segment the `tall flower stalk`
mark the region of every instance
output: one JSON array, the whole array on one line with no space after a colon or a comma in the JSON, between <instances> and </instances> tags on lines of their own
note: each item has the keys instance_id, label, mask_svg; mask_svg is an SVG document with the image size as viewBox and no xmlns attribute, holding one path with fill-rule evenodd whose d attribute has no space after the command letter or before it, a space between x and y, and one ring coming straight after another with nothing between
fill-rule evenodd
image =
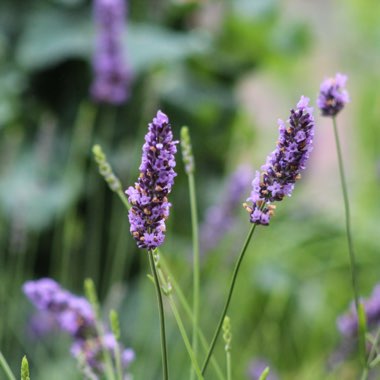
<instances>
[{"instance_id":1,"label":"tall flower stalk","mask_svg":"<svg viewBox=\"0 0 380 380\"><path fill-rule=\"evenodd\" d=\"M337 124L336 115L344 108L345 104L349 102L349 96L345 86L348 77L338 72L335 77L325 79L320 86L320 91L317 104L321 112L322 116L331 117L332 121L339 167L339 171L345 212L345 222L351 272L351 278L355 307L358 318L359 334L359 347L364 367L362 379L366 379L368 370L366 355L366 345L365 341L366 331L366 320L364 308L360 301L358 285L356 257L353 244L350 216L350 211L347 186L345 175L344 164Z\"/></svg>"},{"instance_id":2,"label":"tall flower stalk","mask_svg":"<svg viewBox=\"0 0 380 380\"><path fill-rule=\"evenodd\" d=\"M158 248L154 253L154 264L155 264L162 289L167 289L165 293L168 297L170 306L177 322L180 331L192 362L196 373L199 379L202 376L200 370L197 370L197 364L195 356L193 354L191 345L188 340L182 319L177 308L173 298L173 294L176 295L181 306L185 312L189 320L193 322L194 319L192 310L188 302L185 297L184 293L174 275L172 271L170 270L160 249ZM105 157L103 157L104 154L100 154L102 148L94 146L93 150L95 159L99 165L99 170L107 183L109 183L109 175L112 169L108 163L108 170L103 174L103 166ZM198 325L197 334L203 349L207 354L208 346L205 337ZM224 377L220 367L213 357L211 361L218 379L224 380ZM123 192L117 192L125 208L129 211L132 208ZM167 274L167 278L164 276L163 271Z\"/></svg>"},{"instance_id":3,"label":"tall flower stalk","mask_svg":"<svg viewBox=\"0 0 380 380\"><path fill-rule=\"evenodd\" d=\"M184 165L185 163L185 171L188 177L188 181L190 201L192 232L193 256L193 320L192 343L192 347L195 357L197 356L198 348L198 336L197 332L199 323L200 286L199 249L198 217L197 210L196 190L194 173L195 169L194 159L192 149L191 141L188 128L184 126L181 130L181 143ZM190 379L194 379L195 375L194 367L193 369L192 367Z\"/></svg>"},{"instance_id":4,"label":"tall flower stalk","mask_svg":"<svg viewBox=\"0 0 380 380\"><path fill-rule=\"evenodd\" d=\"M246 200L252 202L252 205L244 204L244 206L250 215L250 221L253 225L250 230L239 256L234 269L226 301L202 369L202 375L206 370L218 337L231 300L238 273L246 251L252 236L257 225L268 225L272 216L273 216L275 207L272 203L275 201L280 201L286 196L290 196L294 188L295 182L301 178L301 171L305 169L305 164L309 157L312 147L314 132L314 119L312 115L312 108L308 107L309 99L302 96L295 109L290 110L290 116L286 123L281 120L278 121L279 127L279 136L276 148L267 158L266 162L262 167L262 172L257 171L254 179L252 183L253 188L250 197Z\"/></svg>"},{"instance_id":5,"label":"tall flower stalk","mask_svg":"<svg viewBox=\"0 0 380 380\"><path fill-rule=\"evenodd\" d=\"M126 192L131 207L129 211L130 231L139 248L146 249L148 253L151 270L154 278L159 308L163 370L163 378L168 380L168 366L165 327L165 318L160 283L154 262L153 252L164 242L166 229L165 222L169 215L170 204L167 197L171 190L176 174L174 170L176 147L177 141L173 141L173 135L168 117L159 110L156 116L149 125L149 130L145 137L145 142L143 146L142 160L139 168L140 175L135 185L128 188Z\"/></svg>"}]
</instances>

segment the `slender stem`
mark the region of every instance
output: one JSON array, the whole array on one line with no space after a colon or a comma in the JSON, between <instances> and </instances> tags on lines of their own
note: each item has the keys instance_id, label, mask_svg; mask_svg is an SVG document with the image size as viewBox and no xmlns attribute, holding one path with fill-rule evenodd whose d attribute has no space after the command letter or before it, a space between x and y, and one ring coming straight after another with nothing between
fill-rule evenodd
<instances>
[{"instance_id":1,"label":"slender stem","mask_svg":"<svg viewBox=\"0 0 380 380\"><path fill-rule=\"evenodd\" d=\"M192 323L194 317L190 306L186 299L186 298L179 284L174 277L171 272L163 256L160 255L160 263L163 268L168 275L173 290L177 296L182 307L186 313ZM214 358L211 358L211 362L217 375L220 380L225 380L223 373L217 362ZM208 345L206 339L204 335L199 327L197 331L200 341L206 354L208 351Z\"/></svg>"},{"instance_id":2,"label":"slender stem","mask_svg":"<svg viewBox=\"0 0 380 380\"><path fill-rule=\"evenodd\" d=\"M369 368L373 368L377 363L379 356L373 358L373 357L376 353L377 349L376 347L379 342L380 338L380 329L378 329L376 333L375 339L371 339L371 343L372 345L368 358L367 366L363 368L362 374L361 376L361 380L367 380L368 378L369 372Z\"/></svg>"},{"instance_id":3,"label":"slender stem","mask_svg":"<svg viewBox=\"0 0 380 380\"><path fill-rule=\"evenodd\" d=\"M153 253L150 249L148 252L150 266L154 279L158 304L159 312L160 325L161 337L161 344L163 371L163 379L168 380L168 368L167 351L166 340L165 321L163 303L160 285L156 268L154 261Z\"/></svg>"},{"instance_id":4,"label":"slender stem","mask_svg":"<svg viewBox=\"0 0 380 380\"><path fill-rule=\"evenodd\" d=\"M344 203L345 213L346 230L349 253L351 272L351 278L356 312L358 317L359 335L359 343L364 367L367 367L365 337L366 333L365 320L365 315L363 319L364 310L360 305L357 275L357 267L353 245L350 221L350 213L347 186L345 177L343 159L337 125L335 117L332 117L334 132L339 165L339 170Z\"/></svg>"},{"instance_id":5,"label":"slender stem","mask_svg":"<svg viewBox=\"0 0 380 380\"><path fill-rule=\"evenodd\" d=\"M104 360L105 368L105 375L107 380L115 380L114 368L113 367L112 358L110 353L103 342L105 335L105 331L101 320L99 306L99 302L96 295L95 288L91 286L91 295L87 293L87 298L88 298L94 311L95 317L95 328L99 339L101 343L101 347L102 355ZM93 285L92 280L88 280L91 281Z\"/></svg>"},{"instance_id":6,"label":"slender stem","mask_svg":"<svg viewBox=\"0 0 380 380\"><path fill-rule=\"evenodd\" d=\"M188 177L190 200L191 214L192 232L193 254L193 322L192 343L192 347L195 357L197 356L198 348L198 337L197 333L199 321L199 312L200 284L199 261L199 246L198 225L197 206L195 184L194 174L189 172ZM191 371L190 379L193 380L194 378L194 371Z\"/></svg>"},{"instance_id":7,"label":"slender stem","mask_svg":"<svg viewBox=\"0 0 380 380\"><path fill-rule=\"evenodd\" d=\"M194 373L198 376L198 379L203 380L202 374L194 352L192 348L189 340L184 326L176 305L173 298L172 293L172 288L170 282L165 277L160 267L158 259L156 259L155 262L156 268L160 282L163 285L164 293L168 297L171 308L179 329L190 358L192 363L192 368L194 369Z\"/></svg>"},{"instance_id":8,"label":"slender stem","mask_svg":"<svg viewBox=\"0 0 380 380\"><path fill-rule=\"evenodd\" d=\"M200 367L198 363L196 358L195 353L192 349L190 342L187 336L186 331L183 324L177 308L172 296L170 294L169 296L169 303L172 309L173 314L175 318L182 337L190 358L192 363L192 368L194 369L194 373L195 373L199 380L203 380L204 378L201 372Z\"/></svg>"},{"instance_id":9,"label":"slender stem","mask_svg":"<svg viewBox=\"0 0 380 380\"><path fill-rule=\"evenodd\" d=\"M256 227L256 224L253 224L249 232L245 242L239 256L234 269L227 298L218 324L216 329L207 355L202 368L202 374L204 375L208 365L210 358L212 354L223 323L225 317L229 306L239 270L247 248Z\"/></svg>"},{"instance_id":10,"label":"slender stem","mask_svg":"<svg viewBox=\"0 0 380 380\"><path fill-rule=\"evenodd\" d=\"M123 380L123 374L121 362L121 355L119 342L117 340L114 350L115 360L116 368L117 380Z\"/></svg>"},{"instance_id":11,"label":"slender stem","mask_svg":"<svg viewBox=\"0 0 380 380\"><path fill-rule=\"evenodd\" d=\"M368 356L368 363L370 363L373 359L373 357L376 353L378 356L378 353L377 346L380 340L380 329L378 329L376 333L375 339L374 339L370 341L372 345L370 352Z\"/></svg>"},{"instance_id":12,"label":"slender stem","mask_svg":"<svg viewBox=\"0 0 380 380\"><path fill-rule=\"evenodd\" d=\"M0 352L0 366L4 371L6 375L9 380L16 380L16 378L12 372L8 364L1 351Z\"/></svg>"},{"instance_id":13,"label":"slender stem","mask_svg":"<svg viewBox=\"0 0 380 380\"><path fill-rule=\"evenodd\" d=\"M122 190L118 190L120 191L117 191L117 194L125 207L129 211L131 207L126 196L125 195Z\"/></svg>"},{"instance_id":14,"label":"slender stem","mask_svg":"<svg viewBox=\"0 0 380 380\"><path fill-rule=\"evenodd\" d=\"M226 358L227 376L227 380L232 380L232 371L231 358L231 354L230 350L227 350L226 353Z\"/></svg>"}]
</instances>

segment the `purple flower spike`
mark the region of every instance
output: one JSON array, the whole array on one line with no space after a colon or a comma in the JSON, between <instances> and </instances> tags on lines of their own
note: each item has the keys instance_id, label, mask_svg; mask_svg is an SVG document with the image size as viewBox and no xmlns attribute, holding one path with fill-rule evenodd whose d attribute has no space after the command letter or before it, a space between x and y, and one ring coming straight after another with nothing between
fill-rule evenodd
<instances>
[{"instance_id":1,"label":"purple flower spike","mask_svg":"<svg viewBox=\"0 0 380 380\"><path fill-rule=\"evenodd\" d=\"M139 248L151 250L155 249L163 243L165 236L165 221L169 215L169 209L171 205L168 201L167 196L170 192L176 175L174 168L176 164L174 156L177 150L176 145L179 141L173 141L173 136L170 124L167 116L159 110L156 116L149 125L149 131L145 137L145 141L140 168L140 175L134 187L130 187L125 191L128 196L128 200L132 206L129 212L130 230Z\"/></svg>"},{"instance_id":2,"label":"purple flower spike","mask_svg":"<svg viewBox=\"0 0 380 380\"><path fill-rule=\"evenodd\" d=\"M96 101L115 105L123 103L129 96L129 87L131 82L132 74L130 68L125 64L123 56L122 39L122 35L124 26L125 10L125 5L124 0L95 0L94 12L98 31L96 48L93 62L93 66L95 77L91 90L92 97Z\"/></svg>"},{"instance_id":3,"label":"purple flower spike","mask_svg":"<svg viewBox=\"0 0 380 380\"><path fill-rule=\"evenodd\" d=\"M347 76L339 73L337 73L335 77L328 78L323 81L320 87L320 92L319 96L317 100L317 107L321 110L322 116L328 116L333 117L339 113L349 101L349 96L347 91L345 87L347 79Z\"/></svg>"},{"instance_id":4,"label":"purple flower spike","mask_svg":"<svg viewBox=\"0 0 380 380\"><path fill-rule=\"evenodd\" d=\"M300 172L305 169L305 165L311 152L314 133L314 119L312 115L313 109L308 107L309 99L302 96L297 105L296 110L292 109L290 117L285 124L283 120L278 120L279 130L279 136L276 148L267 158L266 162L261 168L261 172L257 171L254 179L251 184L253 188L250 197L246 200L253 202L252 208L246 204L244 206L250 214L250 221L255 224L268 225L273 214L275 206L270 203L276 201L280 201L286 196L291 196L296 180L301 178Z\"/></svg>"}]
</instances>

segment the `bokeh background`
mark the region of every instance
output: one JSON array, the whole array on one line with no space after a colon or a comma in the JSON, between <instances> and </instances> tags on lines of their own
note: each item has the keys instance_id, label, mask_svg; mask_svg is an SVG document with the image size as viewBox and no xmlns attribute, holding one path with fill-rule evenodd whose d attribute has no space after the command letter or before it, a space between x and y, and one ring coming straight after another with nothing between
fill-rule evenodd
<instances>
[{"instance_id":1,"label":"bokeh background","mask_svg":"<svg viewBox=\"0 0 380 380\"><path fill-rule=\"evenodd\" d=\"M125 58L134 72L130 99L118 107L93 102L88 93L93 78L92 63L95 34L91 1L79 0L1 0L0 11L0 348L17 374L22 355L28 354L33 379L81 379L69 352L70 340L57 331L41 337L30 322L34 311L20 289L24 281L50 275L72 291L82 295L84 277L94 278L106 314L110 307L119 309L124 344L136 350L136 360L130 369L136 380L158 379L160 374L159 334L154 289L146 277L148 262L146 254L138 251L129 233L127 214L117 196L109 191L92 159L91 146L99 142L125 188L136 181L145 128L159 108L169 115L177 139L181 125L189 125L196 162L196 177L201 227L207 234L202 257L201 325L210 340L221 309L236 255L249 229L248 216L240 205L250 193L250 175L264 163L267 154L275 148L278 118L286 119L301 95L307 95L314 105L321 80L338 72L347 73L351 102L338 118L347 174L361 295L366 298L380 279L380 70L380 3L376 0L286 0L196 0L130 0L124 36ZM347 309L352 297L343 208L331 120L321 118L316 111L315 149L308 167L291 198L282 201L269 227L258 228L243 265L229 313L232 321L232 351L234 379L250 379L249 368L253 360L264 357L281 379L354 379L358 377L358 360L348 358L343 362L337 359L341 341L336 325L336 317ZM171 195L173 204L163 253L184 289L191 289L191 230L186 176L178 154L176 184ZM228 179L242 163L248 166L244 187L221 233L206 224L213 221L209 208L222 209L231 191ZM191 367L171 313L168 308L170 370L173 379L182 379ZM221 363L225 360L221 341L215 354ZM214 379L211 369L207 378Z\"/></svg>"}]
</instances>

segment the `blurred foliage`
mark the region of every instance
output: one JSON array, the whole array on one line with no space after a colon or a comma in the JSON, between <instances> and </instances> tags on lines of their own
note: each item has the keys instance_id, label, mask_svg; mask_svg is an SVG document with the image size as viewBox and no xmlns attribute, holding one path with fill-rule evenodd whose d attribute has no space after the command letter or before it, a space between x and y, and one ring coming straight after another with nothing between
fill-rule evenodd
<instances>
[{"instance_id":1,"label":"blurred foliage","mask_svg":"<svg viewBox=\"0 0 380 380\"><path fill-rule=\"evenodd\" d=\"M103 182L91 157L91 144L100 143L125 188L137 179L142 144L147 124L159 107L170 116L176 137L182 125L189 125L196 161L200 217L221 191L224 175L232 170L243 160L253 163L267 144L259 115L261 111L270 114L274 127L279 107L275 100L285 94L287 110L294 93L317 91L318 82L328 73L314 70L327 60L350 75L352 141L353 151L348 169L351 185L356 246L359 257L361 291L365 297L378 280L379 252L378 232L380 170L379 55L378 1L374 0L352 0L313 4L326 19L315 23L299 1L288 5L276 0L186 1L130 0L127 28L124 33L125 57L132 67L134 74L131 99L121 107L109 107L92 103L87 97L92 75L91 63L94 44L94 30L91 2L83 0L39 0L27 3L21 0L3 0L0 5L0 263L0 347L14 368L18 368L21 356L26 353L31 367L31 378L48 379L80 378L68 352L69 342L59 334L37 342L28 332L28 319L32 309L21 293L21 284L32 277L51 276L73 291L82 292L83 278L90 277L96 281L105 310L118 307L121 316L122 340L136 351L137 362L131 367L136 379L156 379L160 370L158 322L154 302L154 289L146 278L147 256L137 250L129 235L126 211ZM282 204L271 226L259 229L248 252L229 313L234 329L232 352L235 379L246 378L249 361L255 356L268 357L284 379L355 379L357 367L354 361L327 372L327 360L340 343L334 320L351 302L350 279L340 196L326 191L326 178L320 178L317 191L326 207L319 207L319 200L310 199L310 189L301 182L293 197ZM248 230L247 217L242 208L237 222L219 245L202 260L202 326L207 337L211 336L238 249ZM190 256L190 222L186 179L181 162L177 162L178 175L172 197L173 205L164 252L183 289L191 289ZM168 311L169 348L172 378L179 379L190 365L173 320ZM254 82L256 94L267 102L265 110L252 99L248 105L241 100L241 85L258 78L263 72L270 73L277 85L275 94ZM324 30L328 49L317 59ZM224 358L221 344L215 357ZM259 167L266 155L253 165Z\"/></svg>"}]
</instances>

